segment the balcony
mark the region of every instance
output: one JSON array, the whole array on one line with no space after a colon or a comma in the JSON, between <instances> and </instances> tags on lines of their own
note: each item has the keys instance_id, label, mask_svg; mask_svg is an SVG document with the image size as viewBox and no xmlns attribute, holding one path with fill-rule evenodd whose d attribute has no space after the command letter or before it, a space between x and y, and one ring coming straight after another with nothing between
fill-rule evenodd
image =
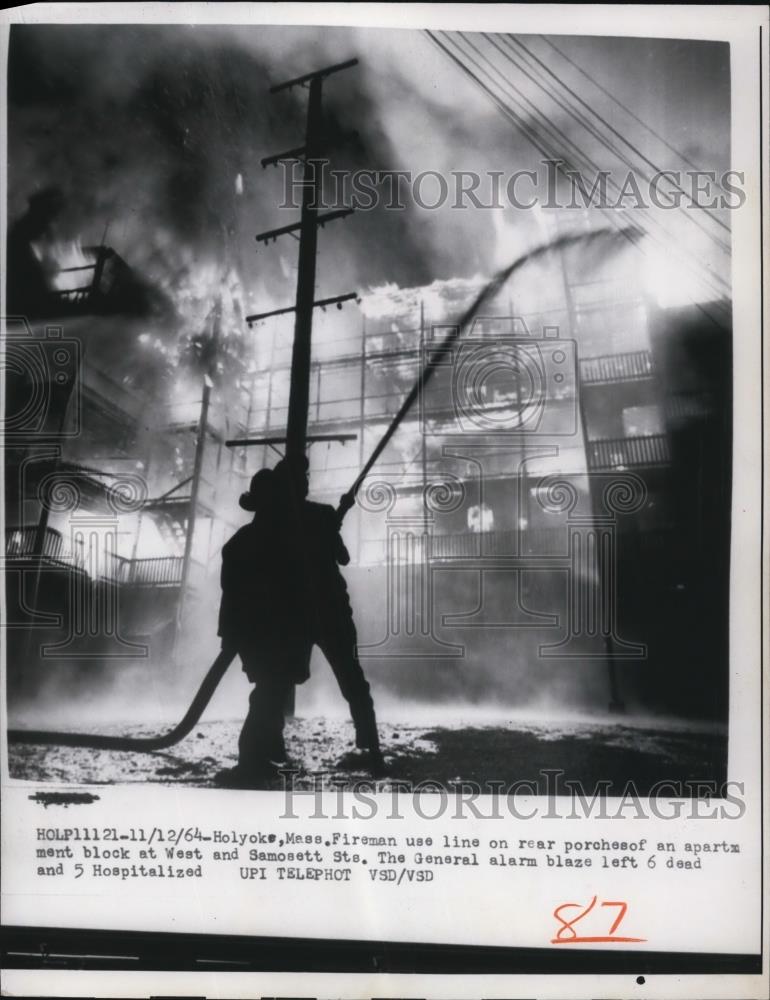
<instances>
[{"instance_id":1,"label":"balcony","mask_svg":"<svg viewBox=\"0 0 770 1000\"><path fill-rule=\"evenodd\" d=\"M132 560L117 556L112 556L112 569L115 582L125 586L146 587L177 587L181 585L183 558L177 556L148 558Z\"/></svg>"},{"instance_id":2,"label":"balcony","mask_svg":"<svg viewBox=\"0 0 770 1000\"><path fill-rule=\"evenodd\" d=\"M60 269L54 277L50 296L55 305L56 313L83 314L128 312L142 315L149 306L148 291L135 277L129 265L111 248L103 245L81 247L73 245L60 263Z\"/></svg>"},{"instance_id":3,"label":"balcony","mask_svg":"<svg viewBox=\"0 0 770 1000\"><path fill-rule=\"evenodd\" d=\"M469 531L455 534L430 534L428 558L431 563L458 560L518 556L565 556L568 542L566 530L562 528L529 528L525 530L506 530L482 532ZM358 564L363 565L385 565L389 559L388 542L385 538L363 539ZM409 550L409 557L405 548L401 554L405 558L422 558L421 534L418 530L415 534L416 551ZM390 558L398 558L398 552L391 547Z\"/></svg>"},{"instance_id":4,"label":"balcony","mask_svg":"<svg viewBox=\"0 0 770 1000\"><path fill-rule=\"evenodd\" d=\"M562 556L566 554L568 541L566 529L558 528L541 528L537 529L470 532L460 534L434 535L431 540L430 555L432 561L440 561L467 558L490 558L516 555L525 556Z\"/></svg>"},{"instance_id":5,"label":"balcony","mask_svg":"<svg viewBox=\"0 0 770 1000\"><path fill-rule=\"evenodd\" d=\"M653 373L653 363L651 351L639 351L581 359L579 363L581 385L604 385L645 380L651 378Z\"/></svg>"},{"instance_id":6,"label":"balcony","mask_svg":"<svg viewBox=\"0 0 770 1000\"><path fill-rule=\"evenodd\" d=\"M21 560L39 557L45 563L68 567L81 568L82 562L76 554L66 548L63 538L59 532L48 527L45 531L38 556L35 555L35 543L38 529L35 525L30 527L12 527L6 529L6 541L5 552L6 562L13 560Z\"/></svg>"},{"instance_id":7,"label":"balcony","mask_svg":"<svg viewBox=\"0 0 770 1000\"><path fill-rule=\"evenodd\" d=\"M570 558L568 525L558 527L527 528L520 531L512 530L431 535L428 560L432 565L470 560L489 560L513 556L526 557L534 562L538 559L563 560ZM617 555L631 565L635 563L671 559L676 551L674 530L669 526L662 526L641 530L623 531L617 536ZM400 552L392 546L388 555L388 541L382 538L364 540L357 564L363 566L386 565L389 558L403 565L412 559L416 564L422 563L422 547L417 534L415 549L404 547Z\"/></svg>"},{"instance_id":8,"label":"balcony","mask_svg":"<svg viewBox=\"0 0 770 1000\"><path fill-rule=\"evenodd\" d=\"M670 462L670 451L667 436L662 434L644 436L593 440L588 442L587 464L590 471L610 471L634 468L666 467Z\"/></svg>"},{"instance_id":9,"label":"balcony","mask_svg":"<svg viewBox=\"0 0 770 1000\"><path fill-rule=\"evenodd\" d=\"M101 552L95 560L88 559L81 550L68 548L59 532L50 528L46 528L40 552L35 554L36 526L28 527L13 527L6 530L6 564L28 563L33 565L39 560L42 565L78 571L96 579L121 586L144 587L179 587L181 583L183 557L169 556L131 560L108 551Z\"/></svg>"}]
</instances>

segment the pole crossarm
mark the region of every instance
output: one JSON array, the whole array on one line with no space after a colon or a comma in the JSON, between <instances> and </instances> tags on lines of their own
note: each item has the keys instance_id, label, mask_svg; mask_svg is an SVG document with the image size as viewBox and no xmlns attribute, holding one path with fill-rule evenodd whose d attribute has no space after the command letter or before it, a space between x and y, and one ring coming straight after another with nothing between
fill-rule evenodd
<instances>
[{"instance_id":1,"label":"pole crossarm","mask_svg":"<svg viewBox=\"0 0 770 1000\"><path fill-rule=\"evenodd\" d=\"M290 158L299 158L303 166L301 214L298 222L257 234L256 243L274 242L279 236L291 235L299 240L295 307L246 317L248 325L270 316L293 312L295 317L286 434L286 457L292 459L304 455L307 442L312 325L315 308L333 304L340 308L343 302L358 297L353 294L320 301L315 301L316 265L318 231L328 222L346 217L353 213L353 208L343 208L318 214L322 191L321 173L315 166L324 159L326 139L322 101L323 82L330 75L357 65L358 59L351 59L296 77L271 87L269 93L274 94L299 86L306 87L308 95L304 144L287 152L263 158L262 167ZM269 442L271 447L276 448L276 442Z\"/></svg>"},{"instance_id":2,"label":"pole crossarm","mask_svg":"<svg viewBox=\"0 0 770 1000\"><path fill-rule=\"evenodd\" d=\"M343 303L352 300L359 301L357 292L346 293L346 294L315 301L313 304L315 308L320 308L324 309L328 306L336 304L341 309ZM245 317L246 323L251 327L254 323L274 316L287 314L296 311L296 305L251 315Z\"/></svg>"},{"instance_id":3,"label":"pole crossarm","mask_svg":"<svg viewBox=\"0 0 770 1000\"><path fill-rule=\"evenodd\" d=\"M270 165L276 165L283 160L300 159L306 151L306 147L304 145L296 147L284 152L265 157L260 161L263 169Z\"/></svg>"},{"instance_id":4,"label":"pole crossarm","mask_svg":"<svg viewBox=\"0 0 770 1000\"><path fill-rule=\"evenodd\" d=\"M301 229L303 223L299 221L288 225L260 233L255 236L256 241L266 243L271 239L275 240L279 236L286 235ZM354 208L346 208L325 213L317 216L315 221L318 226L322 226L331 221L348 216L354 212Z\"/></svg>"},{"instance_id":5,"label":"pole crossarm","mask_svg":"<svg viewBox=\"0 0 770 1000\"><path fill-rule=\"evenodd\" d=\"M314 79L324 78L332 74L352 67L358 65L358 59L354 58L343 62L334 64L320 70L314 71L270 87L269 92L274 94L296 86L302 86Z\"/></svg>"},{"instance_id":6,"label":"pole crossarm","mask_svg":"<svg viewBox=\"0 0 770 1000\"><path fill-rule=\"evenodd\" d=\"M288 439L284 436L269 437L234 439L226 440L224 445L228 448L258 446L280 444L285 444ZM343 443L357 439L357 434L349 433L344 433L340 434L330 434L308 435L306 439L307 443L334 442Z\"/></svg>"}]
</instances>

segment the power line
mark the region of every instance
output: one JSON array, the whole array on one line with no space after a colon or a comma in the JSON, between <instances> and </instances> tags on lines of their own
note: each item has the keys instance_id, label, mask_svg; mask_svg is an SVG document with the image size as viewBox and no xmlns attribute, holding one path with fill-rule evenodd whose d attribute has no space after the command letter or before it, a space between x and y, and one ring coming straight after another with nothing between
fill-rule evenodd
<instances>
[{"instance_id":1,"label":"power line","mask_svg":"<svg viewBox=\"0 0 770 1000\"><path fill-rule=\"evenodd\" d=\"M555 162L557 169L563 173L561 166L562 161L555 155L553 151L543 147L541 140L535 131L504 102L460 59L449 49L429 30L425 29L426 35L467 75L472 79L485 95L491 98L502 114L512 122L529 140L534 147L546 158ZM607 215L611 223L620 232L621 228L613 215ZM488 72L481 70L489 76ZM473 62L479 68L478 63ZM456 42L453 43L459 48Z\"/></svg>"},{"instance_id":2,"label":"power line","mask_svg":"<svg viewBox=\"0 0 770 1000\"><path fill-rule=\"evenodd\" d=\"M437 47L443 51L482 91L485 95L491 99L501 113L517 127L543 156L553 159L552 152L543 148L539 138L516 113L504 102L460 59L430 31L426 29L425 33ZM691 299L698 310L720 329L724 329L724 324L690 294ZM617 221L613 214L609 213L604 209L600 209L609 219L612 225L622 233ZM636 241L628 240L644 254L644 249ZM560 161L556 160L556 167L560 170ZM718 302L714 304L718 307L723 304Z\"/></svg>"},{"instance_id":3,"label":"power line","mask_svg":"<svg viewBox=\"0 0 770 1000\"><path fill-rule=\"evenodd\" d=\"M702 173L702 169L639 117L593 77L560 49L548 36L540 35L539 37L558 53L561 57L633 119L667 148L683 161L694 169ZM721 184L717 183L721 189Z\"/></svg>"},{"instance_id":4,"label":"power line","mask_svg":"<svg viewBox=\"0 0 770 1000\"><path fill-rule=\"evenodd\" d=\"M569 179L561 165L567 161L555 155L553 151L544 146L545 139L511 108L509 104L501 99L468 65L436 37L432 32L426 30L426 33L437 46L489 97L505 117L509 119L528 139L537 150L544 156L554 161L558 170ZM489 72L463 50L455 39L447 37L445 32L446 41L451 41L454 46L465 58L470 60L487 77L492 76ZM560 136L562 141L567 143L577 149L579 155L591 162L582 151L557 128L548 125L550 130ZM696 307L706 315L719 327L723 325L708 312L701 304L696 302ZM620 230L614 214L599 206L600 210L607 216L615 227ZM641 228L645 231L649 238L660 244L659 240L642 224ZM718 297L725 293L712 288ZM506 78L502 77L508 86L513 86ZM499 70L493 66L496 73L502 76ZM716 279L725 282L717 275L713 275ZM539 110L535 106L535 113L540 114ZM490 61L482 55L486 62ZM644 248L639 247L644 254ZM701 269L706 270L701 263ZM714 304L720 306L720 302Z\"/></svg>"},{"instance_id":5,"label":"power line","mask_svg":"<svg viewBox=\"0 0 770 1000\"><path fill-rule=\"evenodd\" d=\"M557 75L518 39L509 35L505 40L518 46L562 87L566 90L585 108L592 114L613 134L623 142L650 167L658 173L662 173L661 169L651 160L634 144L610 124L607 120L588 104L567 84ZM709 209L700 205L692 196L688 196L686 191L677 184L671 184L675 189L690 199L694 206L700 208L715 223L729 233L731 228L717 217L713 215ZM728 250L732 249L727 244L719 243ZM680 205L678 210L683 211Z\"/></svg>"},{"instance_id":6,"label":"power line","mask_svg":"<svg viewBox=\"0 0 770 1000\"><path fill-rule=\"evenodd\" d=\"M549 122L547 118L532 100L525 95L502 73L500 69L471 42L464 34L460 33L463 39L483 61L487 63L498 76L532 109L532 113L545 119L546 126L551 132L556 134L560 141L572 147L587 165L596 172L600 171L598 164L558 127ZM718 275L710 271L700 260L696 258L696 264L704 273L712 277L724 286L723 291L711 285L712 291L719 296L730 289L727 283ZM653 216L650 220L669 241L671 237L670 232ZM464 53L474 64L478 68L488 76L489 72L478 64L476 60ZM651 239L655 239L650 230L644 223L638 223ZM617 192L621 192L619 186L608 176L608 180ZM687 250L689 256L696 257L692 251ZM606 210L598 206L605 214ZM564 173L568 180L570 175ZM453 43L459 48L458 42ZM660 245L666 247L657 240Z\"/></svg>"}]
</instances>

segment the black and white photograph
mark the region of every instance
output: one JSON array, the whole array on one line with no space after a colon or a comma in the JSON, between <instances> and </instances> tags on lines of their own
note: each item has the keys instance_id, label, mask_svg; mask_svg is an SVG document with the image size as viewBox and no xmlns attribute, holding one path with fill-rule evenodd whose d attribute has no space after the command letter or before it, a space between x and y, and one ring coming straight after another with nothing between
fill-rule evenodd
<instances>
[{"instance_id":1,"label":"black and white photograph","mask_svg":"<svg viewBox=\"0 0 770 1000\"><path fill-rule=\"evenodd\" d=\"M735 616L759 600L760 529L736 527L737 481L758 482L759 400L738 378L760 372L760 334L745 308L758 309L759 284L737 304L736 225L758 206L757 164L740 156L736 47L716 30L665 33L663 6L628 33L616 7L600 27L566 31L556 10L535 29L516 19L526 5L498 5L501 23L491 31L438 3L424 26L380 26L333 3L334 24L283 16L288 5L258 4L227 17L171 15L158 15L19 19L7 25L3 374L4 780L22 784L44 822L85 823L88 802L127 788L226 791L245 817L260 793L388 793L426 792L607 801L735 802L735 739L758 739L762 723L736 712L736 697L760 716L758 638L735 626ZM196 821L211 820L217 799L206 797Z\"/></svg>"},{"instance_id":2,"label":"black and white photograph","mask_svg":"<svg viewBox=\"0 0 770 1000\"><path fill-rule=\"evenodd\" d=\"M514 782L554 766L587 788L634 781L643 795L656 780L725 782L727 752L732 350L730 212L745 196L730 160L730 46L709 42L453 33L163 26L16 26L9 47L6 534L10 772L14 777L81 782L153 781L272 788L281 762L295 763L300 781L317 773ZM219 648L236 661L228 677L174 738L153 746L186 711Z\"/></svg>"}]
</instances>

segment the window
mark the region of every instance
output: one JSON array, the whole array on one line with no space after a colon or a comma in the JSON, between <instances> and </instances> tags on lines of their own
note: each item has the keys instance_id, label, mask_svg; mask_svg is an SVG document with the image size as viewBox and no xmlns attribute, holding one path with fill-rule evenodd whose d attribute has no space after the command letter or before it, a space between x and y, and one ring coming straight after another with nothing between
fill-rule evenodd
<instances>
[{"instance_id":1,"label":"window","mask_svg":"<svg viewBox=\"0 0 770 1000\"><path fill-rule=\"evenodd\" d=\"M473 505L468 509L467 516L467 525L470 530L476 532L485 532L492 531L494 526L494 515L492 509L486 503L478 505Z\"/></svg>"},{"instance_id":2,"label":"window","mask_svg":"<svg viewBox=\"0 0 770 1000\"><path fill-rule=\"evenodd\" d=\"M659 406L655 404L623 408L622 416L624 435L628 437L636 437L663 434L665 430Z\"/></svg>"}]
</instances>

